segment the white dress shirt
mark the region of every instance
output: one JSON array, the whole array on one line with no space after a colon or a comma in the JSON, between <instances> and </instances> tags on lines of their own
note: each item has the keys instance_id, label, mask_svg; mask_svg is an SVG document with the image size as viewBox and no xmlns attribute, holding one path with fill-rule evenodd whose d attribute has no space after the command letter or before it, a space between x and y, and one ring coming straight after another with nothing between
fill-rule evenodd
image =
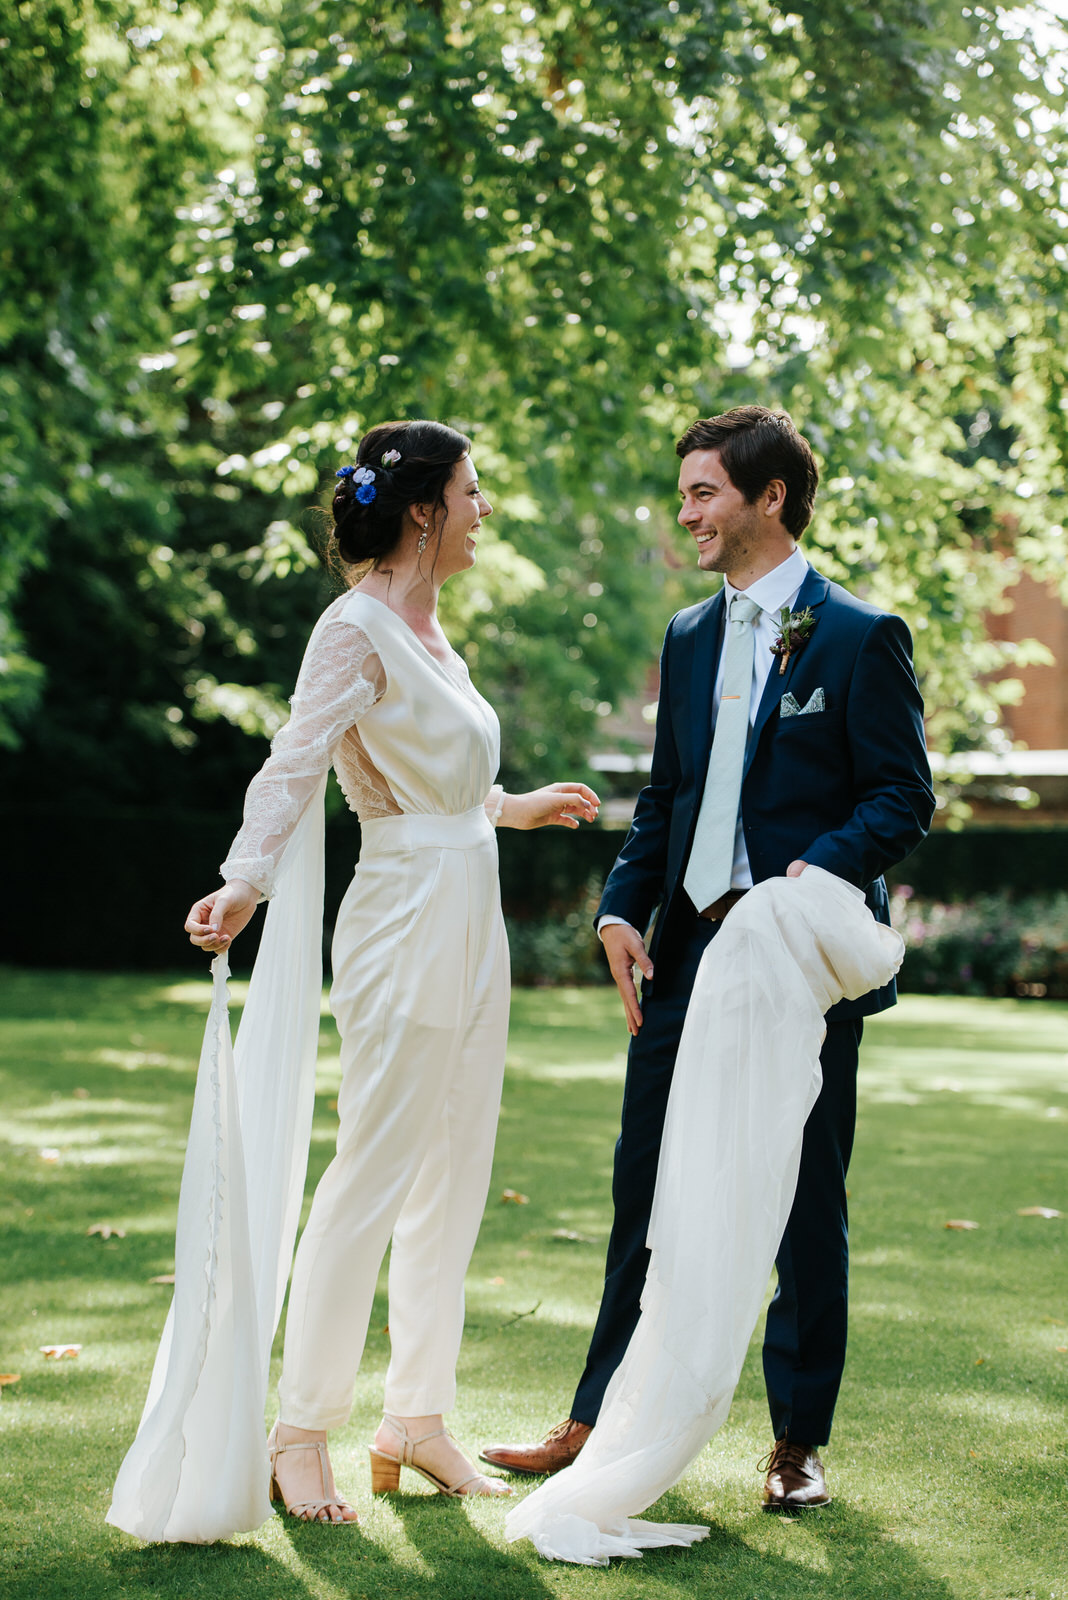
<instances>
[{"instance_id":1,"label":"white dress shirt","mask_svg":"<svg viewBox=\"0 0 1068 1600\"><path fill-rule=\"evenodd\" d=\"M725 615L729 615L730 602L736 594L743 593L762 608L753 624L756 640L750 698L749 723L752 729L768 677L776 660L771 648L779 632L779 615L783 606L788 606L792 611L809 568L804 555L796 548L786 560L742 591L735 588L728 580L724 579ZM741 815L739 810L731 882L731 890L748 889L754 885L745 843ZM718 716L721 698L725 653L721 649L713 695L714 710ZM626 921L618 916L607 914L598 919L597 930L599 934L605 926Z\"/></svg>"}]
</instances>

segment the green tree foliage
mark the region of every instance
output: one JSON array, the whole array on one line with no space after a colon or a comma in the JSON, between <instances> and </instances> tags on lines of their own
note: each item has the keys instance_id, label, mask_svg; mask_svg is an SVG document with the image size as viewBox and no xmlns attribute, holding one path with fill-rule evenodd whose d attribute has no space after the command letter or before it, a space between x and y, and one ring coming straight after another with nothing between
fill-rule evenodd
<instances>
[{"instance_id":1,"label":"green tree foliage","mask_svg":"<svg viewBox=\"0 0 1068 1600\"><path fill-rule=\"evenodd\" d=\"M114 553L116 607L142 680L121 714L159 737L224 739L219 720L249 730L269 724L322 591L309 546L313 505L365 426L389 416L440 415L473 434L479 469L498 508L476 572L447 590L450 629L504 718L507 779L577 763L596 739L596 721L639 681L670 610L706 593L673 531L674 437L693 417L753 399L787 406L818 447L825 485L808 546L817 564L910 619L938 743L978 742L1012 688L980 677L1006 660L981 623L1022 564L1042 575L1064 572L1064 251L1057 175L1065 155L1061 87L1046 49L994 7L896 0L881 4L626 0L495 5L478 0L283 0L254 14L241 4L149 7L23 3L5 54L21 73L0 114L13 124L53 71L88 152L64 132L26 153L51 232L64 235L51 302L35 311L28 355L3 325L4 430L18 463L17 535L3 578L12 594L20 565L57 563L76 526L94 573ZM81 390L50 335L92 375ZM8 261L18 229L2 222L0 261ZM61 445L64 423L83 422L74 450Z\"/></svg>"},{"instance_id":2,"label":"green tree foliage","mask_svg":"<svg viewBox=\"0 0 1068 1600\"><path fill-rule=\"evenodd\" d=\"M26 0L12 9L0 47L0 267L4 288L0 317L0 513L0 741L23 744L19 776L24 792L156 801L172 793L176 757L188 744L186 688L191 666L204 649L251 655L256 647L247 622L258 614L216 583L209 552L218 539L211 512L220 488L212 456L201 463L183 442L199 421L171 381L176 330L171 290L195 244L200 198L230 151L246 152L251 139L218 104L219 83L236 63L244 79L251 28L232 7ZM270 515L251 495L243 544L252 543Z\"/></svg>"},{"instance_id":3,"label":"green tree foliage","mask_svg":"<svg viewBox=\"0 0 1068 1600\"><path fill-rule=\"evenodd\" d=\"M759 6L598 3L579 6L308 4L284 8L253 184L231 198L233 263L208 303L218 345L201 344L201 383L236 337L268 346L253 389L268 427L257 453L229 464L268 493L308 492L367 423L395 412L445 414L475 432L483 474L502 491L495 562L453 610L470 656L508 712L512 759L522 769L546 747L572 760L590 740L589 713L616 704L672 602L701 592L667 577L653 553L671 539L672 435L694 416L757 397L786 405L815 440L826 486L811 545L817 562L912 619L937 737L968 742L984 731L995 693L978 675L1005 659L980 620L1013 576L1012 548L1051 571L1063 553L1063 533L1048 527L1063 491L1063 252L1055 177L1063 143L1058 86L1030 37L1007 38L991 10L918 4Z\"/></svg>"}]
</instances>

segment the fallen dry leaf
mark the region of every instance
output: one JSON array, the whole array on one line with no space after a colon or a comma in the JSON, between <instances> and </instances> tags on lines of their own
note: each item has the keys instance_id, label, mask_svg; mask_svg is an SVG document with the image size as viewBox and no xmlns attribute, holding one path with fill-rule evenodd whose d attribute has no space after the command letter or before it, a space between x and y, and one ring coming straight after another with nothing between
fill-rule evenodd
<instances>
[{"instance_id":1,"label":"fallen dry leaf","mask_svg":"<svg viewBox=\"0 0 1068 1600\"><path fill-rule=\"evenodd\" d=\"M958 1230L975 1230L979 1228L979 1224L972 1220L960 1219L948 1220L944 1225L945 1229Z\"/></svg>"},{"instance_id":2,"label":"fallen dry leaf","mask_svg":"<svg viewBox=\"0 0 1068 1600\"><path fill-rule=\"evenodd\" d=\"M81 1087L75 1087L72 1092L73 1097L82 1100L90 1098L90 1092L87 1088Z\"/></svg>"},{"instance_id":3,"label":"fallen dry leaf","mask_svg":"<svg viewBox=\"0 0 1068 1600\"><path fill-rule=\"evenodd\" d=\"M501 1276L495 1276L490 1281L491 1285L496 1286L503 1286L505 1283L505 1278Z\"/></svg>"},{"instance_id":4,"label":"fallen dry leaf","mask_svg":"<svg viewBox=\"0 0 1068 1600\"><path fill-rule=\"evenodd\" d=\"M60 1149L52 1147L46 1147L39 1150L39 1157L42 1161L50 1164L58 1162L60 1158Z\"/></svg>"},{"instance_id":5,"label":"fallen dry leaf","mask_svg":"<svg viewBox=\"0 0 1068 1600\"><path fill-rule=\"evenodd\" d=\"M0 1388L13 1385L20 1381L21 1375L13 1373L0 1374Z\"/></svg>"},{"instance_id":6,"label":"fallen dry leaf","mask_svg":"<svg viewBox=\"0 0 1068 1600\"><path fill-rule=\"evenodd\" d=\"M159 1275L152 1277L148 1281L153 1284L173 1285L175 1282L175 1274L173 1273Z\"/></svg>"},{"instance_id":7,"label":"fallen dry leaf","mask_svg":"<svg viewBox=\"0 0 1068 1600\"><path fill-rule=\"evenodd\" d=\"M512 1189L505 1189L501 1195L501 1201L524 1205L529 1203L529 1197L519 1192Z\"/></svg>"},{"instance_id":8,"label":"fallen dry leaf","mask_svg":"<svg viewBox=\"0 0 1068 1600\"><path fill-rule=\"evenodd\" d=\"M593 1244L599 1242L574 1230L564 1229L553 1230L551 1237L555 1240L572 1243L582 1243Z\"/></svg>"},{"instance_id":9,"label":"fallen dry leaf","mask_svg":"<svg viewBox=\"0 0 1068 1600\"><path fill-rule=\"evenodd\" d=\"M76 1358L82 1349L82 1344L54 1344L39 1347L40 1351L46 1358L53 1359Z\"/></svg>"},{"instance_id":10,"label":"fallen dry leaf","mask_svg":"<svg viewBox=\"0 0 1068 1600\"><path fill-rule=\"evenodd\" d=\"M335 1098L328 1101L328 1109L335 1112L338 1108L338 1100Z\"/></svg>"},{"instance_id":11,"label":"fallen dry leaf","mask_svg":"<svg viewBox=\"0 0 1068 1600\"><path fill-rule=\"evenodd\" d=\"M530 1259L533 1253L530 1249L519 1249L516 1254L518 1259L523 1260Z\"/></svg>"},{"instance_id":12,"label":"fallen dry leaf","mask_svg":"<svg viewBox=\"0 0 1068 1600\"><path fill-rule=\"evenodd\" d=\"M1059 1218L1063 1215L1058 1209L1040 1206L1032 1206L1017 1210L1017 1215L1022 1216L1037 1216L1049 1219Z\"/></svg>"},{"instance_id":13,"label":"fallen dry leaf","mask_svg":"<svg viewBox=\"0 0 1068 1600\"><path fill-rule=\"evenodd\" d=\"M113 1238L126 1238L125 1230L106 1223L96 1223L89 1226L86 1231L87 1236L97 1235L106 1240Z\"/></svg>"},{"instance_id":14,"label":"fallen dry leaf","mask_svg":"<svg viewBox=\"0 0 1068 1600\"><path fill-rule=\"evenodd\" d=\"M1056 1348L1057 1353L1068 1353L1068 1346L1060 1346Z\"/></svg>"}]
</instances>

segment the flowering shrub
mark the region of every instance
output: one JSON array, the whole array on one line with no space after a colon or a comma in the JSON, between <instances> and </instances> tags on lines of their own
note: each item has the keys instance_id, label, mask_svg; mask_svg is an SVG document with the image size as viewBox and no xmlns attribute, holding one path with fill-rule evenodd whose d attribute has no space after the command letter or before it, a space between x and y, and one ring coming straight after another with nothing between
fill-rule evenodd
<instances>
[{"instance_id":1,"label":"flowering shrub","mask_svg":"<svg viewBox=\"0 0 1068 1600\"><path fill-rule=\"evenodd\" d=\"M907 953L898 981L901 991L979 995L1068 998L1068 893L1015 898L1004 892L979 895L965 902L951 904L917 898L906 885L895 889L891 902L891 919L906 941Z\"/></svg>"},{"instance_id":2,"label":"flowering shrub","mask_svg":"<svg viewBox=\"0 0 1068 1600\"><path fill-rule=\"evenodd\" d=\"M1068 998L1068 893L1014 898L1006 892L988 893L957 904L918 898L906 885L895 888L891 902L892 922L906 940L907 952L898 981L901 992ZM585 984L612 981L591 921L600 895L599 874L585 885L578 902L544 917L507 917L514 982L520 985Z\"/></svg>"}]
</instances>

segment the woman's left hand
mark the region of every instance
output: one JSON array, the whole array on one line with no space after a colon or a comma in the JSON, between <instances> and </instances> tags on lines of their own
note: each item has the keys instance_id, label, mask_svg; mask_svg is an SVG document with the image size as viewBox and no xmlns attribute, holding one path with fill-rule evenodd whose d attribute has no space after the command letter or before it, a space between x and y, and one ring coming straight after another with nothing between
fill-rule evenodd
<instances>
[{"instance_id":1,"label":"woman's left hand","mask_svg":"<svg viewBox=\"0 0 1068 1600\"><path fill-rule=\"evenodd\" d=\"M559 782L526 793L504 795L499 826L528 830L553 825L578 828L580 820L592 821L596 819L600 804L599 798L593 790L581 783Z\"/></svg>"}]
</instances>

